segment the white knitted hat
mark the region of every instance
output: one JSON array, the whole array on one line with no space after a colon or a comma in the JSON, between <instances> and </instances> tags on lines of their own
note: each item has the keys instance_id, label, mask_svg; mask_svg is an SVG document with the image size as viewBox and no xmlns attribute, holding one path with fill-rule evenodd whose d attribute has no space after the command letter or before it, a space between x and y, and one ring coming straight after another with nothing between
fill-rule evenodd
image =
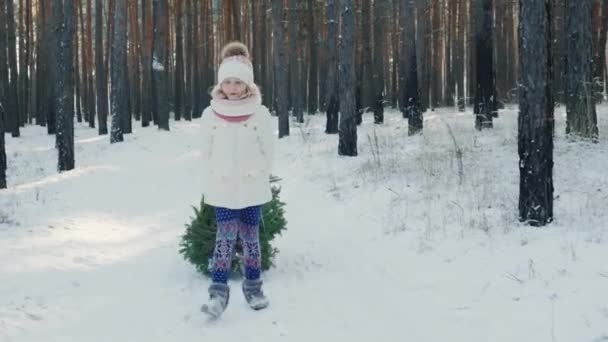
<instances>
[{"instance_id":1,"label":"white knitted hat","mask_svg":"<svg viewBox=\"0 0 608 342\"><path fill-rule=\"evenodd\" d=\"M225 58L220 65L218 72L217 84L220 84L228 78L235 78L239 79L244 82L250 87L254 87L254 76L253 67L251 61L247 57L243 56L231 56Z\"/></svg>"}]
</instances>

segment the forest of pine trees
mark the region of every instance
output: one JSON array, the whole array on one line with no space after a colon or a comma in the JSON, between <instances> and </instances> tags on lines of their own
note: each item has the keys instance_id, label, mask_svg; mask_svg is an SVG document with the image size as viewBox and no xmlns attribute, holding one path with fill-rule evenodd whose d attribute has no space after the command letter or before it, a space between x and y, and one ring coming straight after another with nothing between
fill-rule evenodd
<instances>
[{"instance_id":1,"label":"forest of pine trees","mask_svg":"<svg viewBox=\"0 0 608 342\"><path fill-rule=\"evenodd\" d=\"M301 123L306 115L327 115L326 134L339 134L338 154L357 156L357 127L363 115L373 115L375 124L383 123L385 106L398 109L408 121L409 135L423 131L423 112L441 107L472 111L471 124L478 129L488 129L504 104L520 103L520 158L552 165L551 136L554 102L567 107L567 133L594 141L599 137L595 104L604 99L606 29L608 25L608 0L305 0L0 0L0 132L0 164L0 188L6 187L5 139L20 139L20 128L29 125L45 126L47 134L55 134L59 171L74 169L78 159L74 154L74 124L84 124L115 143L132 132L132 125L170 130L171 120L197 119L209 102L220 50L225 43L238 39L250 47L256 81L262 91L264 104L278 117L278 138L289 135L290 116ZM551 187L537 177L551 177L550 166L525 164L522 172L543 170L535 179L522 180L522 188L539 187L519 204L521 219L550 222L551 211L535 212L525 209L538 203L527 203L530 198L547 202ZM524 140L532 135L536 144L542 144L540 156L526 153L539 148ZM543 111L535 113L541 101Z\"/></svg>"}]
</instances>

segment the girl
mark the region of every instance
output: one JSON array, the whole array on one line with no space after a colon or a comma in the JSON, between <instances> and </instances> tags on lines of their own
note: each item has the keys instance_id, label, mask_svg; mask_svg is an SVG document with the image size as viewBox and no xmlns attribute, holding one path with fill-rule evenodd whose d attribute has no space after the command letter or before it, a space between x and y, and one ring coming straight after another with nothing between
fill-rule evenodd
<instances>
[{"instance_id":1,"label":"girl","mask_svg":"<svg viewBox=\"0 0 608 342\"><path fill-rule=\"evenodd\" d=\"M213 318L219 317L227 307L229 299L229 289L227 285L234 247L238 236L242 239L245 264L245 279L242 284L242 291L250 307L256 311L268 307L268 301L262 290L259 227L262 205L272 199L269 180L273 148L273 136L272 121L268 109L261 104L261 95L254 81L253 69L247 47L239 42L232 42L224 47L218 72L217 85L213 87L211 105L204 110L201 123L203 140L202 158L203 162L203 192L205 203L216 207L217 232L212 264L212 282L209 288L210 301L202 307L202 311L207 313Z\"/></svg>"}]
</instances>

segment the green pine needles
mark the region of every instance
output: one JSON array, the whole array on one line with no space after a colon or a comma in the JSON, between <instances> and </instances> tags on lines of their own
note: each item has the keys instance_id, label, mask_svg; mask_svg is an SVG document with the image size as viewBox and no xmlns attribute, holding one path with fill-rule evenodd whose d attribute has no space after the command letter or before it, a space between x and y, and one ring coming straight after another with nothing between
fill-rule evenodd
<instances>
[{"instance_id":1,"label":"green pine needles","mask_svg":"<svg viewBox=\"0 0 608 342\"><path fill-rule=\"evenodd\" d=\"M210 265L215 245L216 225L215 208L204 203L203 197L199 208L193 207L195 215L190 223L186 225L186 231L182 238L179 251L184 257L195 266L197 270L205 275L210 275ZM281 188L273 185L271 189L273 199L262 207L262 217L260 225L260 239L262 259L262 269L267 271L273 264L273 260L279 250L271 245L275 236L286 229L286 223L284 207L285 203L281 202L279 196ZM242 251L240 239L238 239L232 264L232 274L243 274ZM277 177L272 176L271 183L279 181Z\"/></svg>"}]
</instances>

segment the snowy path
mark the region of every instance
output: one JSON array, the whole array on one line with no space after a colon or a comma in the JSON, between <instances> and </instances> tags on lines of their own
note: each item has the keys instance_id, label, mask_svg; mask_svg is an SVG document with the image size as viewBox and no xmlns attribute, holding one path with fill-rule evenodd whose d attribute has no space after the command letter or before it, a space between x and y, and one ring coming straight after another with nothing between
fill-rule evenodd
<instances>
[{"instance_id":1,"label":"snowy path","mask_svg":"<svg viewBox=\"0 0 608 342\"><path fill-rule=\"evenodd\" d=\"M188 206L199 201L197 122L175 124L169 133L141 129L123 145L111 146L85 127L77 129L77 170L57 176L51 138L37 128L25 128L23 143L8 140L13 178L8 180L17 186L0 195L0 261L0 342L137 341L324 341L553 341L601 342L608 339L608 273L604 232L584 232L557 228L546 233L525 229L509 234L462 231L428 231L430 226L453 219L448 213L436 212L422 219L415 214L431 207L420 183L398 189L399 183L370 185L364 176L357 178L363 159L335 159L334 138L323 135L317 126L296 130L278 146L276 174L282 177L282 198L287 204L288 231L276 242L280 251L274 268L265 274L265 289L272 303L266 311L252 312L246 305L237 282L232 282L231 304L220 321L208 324L198 310L207 297L208 280L202 277L176 251L185 224L192 213ZM390 209L396 194L406 196L412 208L407 217L397 217ZM423 142L415 141L399 149L409 160ZM395 217L406 220L406 229L401 231ZM361 133L361 152L365 155L365 134ZM390 123L382 134L394 134Z\"/></svg>"}]
</instances>

